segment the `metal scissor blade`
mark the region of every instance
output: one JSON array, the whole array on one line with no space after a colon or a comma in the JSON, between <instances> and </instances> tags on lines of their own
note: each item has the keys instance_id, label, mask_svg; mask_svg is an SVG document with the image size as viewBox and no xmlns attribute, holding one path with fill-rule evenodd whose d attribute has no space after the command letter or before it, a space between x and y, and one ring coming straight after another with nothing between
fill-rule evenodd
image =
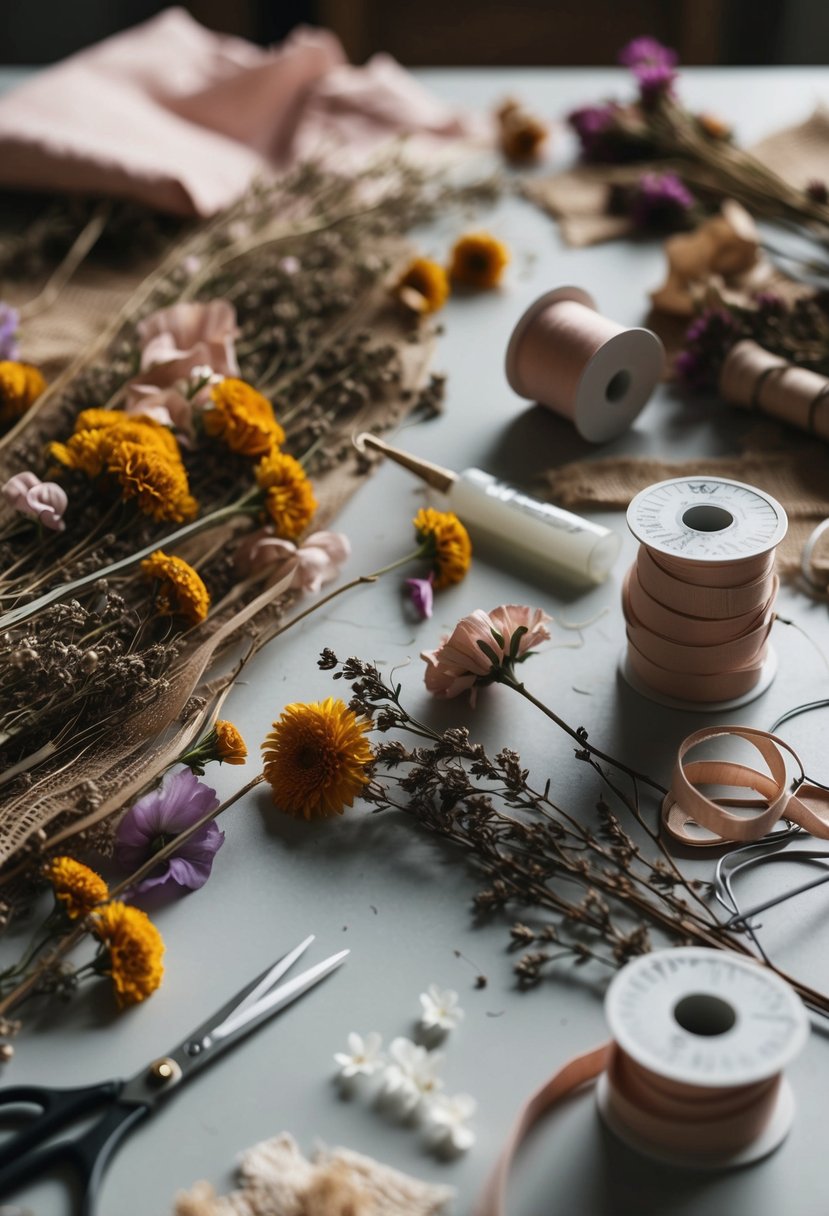
<instances>
[{"instance_id":1,"label":"metal scissor blade","mask_svg":"<svg viewBox=\"0 0 829 1216\"><path fill-rule=\"evenodd\" d=\"M276 963L261 979L230 1014L229 1017L235 1017L244 1010L257 1003L263 995L271 990L278 979L288 971L293 964L315 940L313 933ZM226 1018L222 1025L229 1019Z\"/></svg>"},{"instance_id":2,"label":"metal scissor blade","mask_svg":"<svg viewBox=\"0 0 829 1216\"><path fill-rule=\"evenodd\" d=\"M289 1003L318 982L341 964L351 951L346 949L328 958L261 998L256 1005L251 1005L232 1014L219 1026L211 1032L212 1041L220 1041L233 1035L253 1021L275 1012Z\"/></svg>"}]
</instances>

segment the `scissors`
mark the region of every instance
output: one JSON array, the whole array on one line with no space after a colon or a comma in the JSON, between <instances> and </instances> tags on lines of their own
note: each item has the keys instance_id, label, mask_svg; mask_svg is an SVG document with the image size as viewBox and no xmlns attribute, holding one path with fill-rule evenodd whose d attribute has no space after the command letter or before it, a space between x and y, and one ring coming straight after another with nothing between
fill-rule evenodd
<instances>
[{"instance_id":1,"label":"scissors","mask_svg":"<svg viewBox=\"0 0 829 1216\"><path fill-rule=\"evenodd\" d=\"M81 1216L92 1216L105 1168L121 1140L180 1084L193 1076L235 1043L324 978L342 963L350 951L342 950L274 989L275 985L315 939L311 935L234 996L167 1055L155 1060L128 1080L114 1079L83 1088L67 1089L22 1085L0 1089L0 1109L30 1106L40 1110L0 1147L0 1197L60 1161L72 1164L83 1185ZM97 1122L85 1132L46 1145L53 1135L98 1108L104 1108Z\"/></svg>"}]
</instances>

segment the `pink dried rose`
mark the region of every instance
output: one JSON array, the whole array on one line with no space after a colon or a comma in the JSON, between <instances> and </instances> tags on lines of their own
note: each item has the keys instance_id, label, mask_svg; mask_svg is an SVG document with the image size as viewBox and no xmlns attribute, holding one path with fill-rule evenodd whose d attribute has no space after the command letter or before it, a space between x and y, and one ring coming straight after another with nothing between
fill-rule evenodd
<instances>
[{"instance_id":1,"label":"pink dried rose","mask_svg":"<svg viewBox=\"0 0 829 1216\"><path fill-rule=\"evenodd\" d=\"M42 482L33 471L25 471L11 477L2 487L1 492L11 507L28 518L35 519L46 528L55 531L63 531L65 527L63 517L68 505L68 498L63 488L55 482Z\"/></svg>"},{"instance_id":2,"label":"pink dried rose","mask_svg":"<svg viewBox=\"0 0 829 1216\"><path fill-rule=\"evenodd\" d=\"M194 436L193 409L209 398L210 384L215 380L237 376L239 371L234 344L238 332L235 309L226 301L218 299L207 302L183 302L155 312L138 324L137 331L141 349L140 372L129 383L127 389L126 412L130 414L146 414L165 425L169 425L192 441Z\"/></svg>"},{"instance_id":3,"label":"pink dried rose","mask_svg":"<svg viewBox=\"0 0 829 1216\"><path fill-rule=\"evenodd\" d=\"M293 542L276 537L272 528L264 528L243 539L237 549L235 560L237 570L244 576L249 576L268 566L272 567L269 580L276 581L293 572L290 588L310 593L316 592L335 578L341 565L350 556L351 546L345 534L322 531L311 534L298 547Z\"/></svg>"},{"instance_id":4,"label":"pink dried rose","mask_svg":"<svg viewBox=\"0 0 829 1216\"><path fill-rule=\"evenodd\" d=\"M425 683L428 690L438 697L451 698L469 690L471 704L475 704L477 688L510 674L515 663L523 661L536 646L551 637L545 623L552 619L541 610L517 605L499 606L489 613L478 609L460 621L438 649L420 654L426 663Z\"/></svg>"}]
</instances>

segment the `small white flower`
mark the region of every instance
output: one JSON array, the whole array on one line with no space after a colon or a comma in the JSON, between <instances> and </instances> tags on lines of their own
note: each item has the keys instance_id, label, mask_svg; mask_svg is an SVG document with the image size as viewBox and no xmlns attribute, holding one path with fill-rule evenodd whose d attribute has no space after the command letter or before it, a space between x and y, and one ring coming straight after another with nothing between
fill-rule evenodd
<instances>
[{"instance_id":1,"label":"small white flower","mask_svg":"<svg viewBox=\"0 0 829 1216\"><path fill-rule=\"evenodd\" d=\"M477 1108L476 1101L470 1095L463 1093L450 1097L438 1093L429 1104L427 1110L428 1118L436 1144L442 1148L458 1153L466 1152L475 1143L475 1133L467 1126L467 1122L474 1114Z\"/></svg>"},{"instance_id":2,"label":"small white flower","mask_svg":"<svg viewBox=\"0 0 829 1216\"><path fill-rule=\"evenodd\" d=\"M344 1080L349 1080L360 1075L371 1076L383 1066L384 1058L381 1052L382 1038L378 1032L372 1031L364 1037L352 1031L348 1036L348 1052L336 1052L334 1058L340 1069L339 1075Z\"/></svg>"},{"instance_id":3,"label":"small white flower","mask_svg":"<svg viewBox=\"0 0 829 1216\"><path fill-rule=\"evenodd\" d=\"M429 1101L443 1085L437 1073L443 1059L442 1054L431 1052L402 1036L392 1040L389 1050L390 1061L386 1066L383 1077L383 1089L386 1094L395 1098L405 1113L411 1113L425 1101Z\"/></svg>"},{"instance_id":4,"label":"small white flower","mask_svg":"<svg viewBox=\"0 0 829 1216\"><path fill-rule=\"evenodd\" d=\"M225 377L218 373L208 364L194 366L190 372L189 379L189 383L191 387L197 385L201 387L206 384L216 384L221 382Z\"/></svg>"},{"instance_id":5,"label":"small white flower","mask_svg":"<svg viewBox=\"0 0 829 1216\"><path fill-rule=\"evenodd\" d=\"M424 1030L433 1030L448 1031L454 1029L465 1016L463 1009L459 1005L458 993L453 990L441 990L435 984L431 984L426 993L419 994L422 1008L420 1024Z\"/></svg>"},{"instance_id":6,"label":"small white flower","mask_svg":"<svg viewBox=\"0 0 829 1216\"><path fill-rule=\"evenodd\" d=\"M298 273L301 268L301 263L298 258L292 255L288 255L279 260L277 264L279 269L284 273L292 276Z\"/></svg>"}]
</instances>

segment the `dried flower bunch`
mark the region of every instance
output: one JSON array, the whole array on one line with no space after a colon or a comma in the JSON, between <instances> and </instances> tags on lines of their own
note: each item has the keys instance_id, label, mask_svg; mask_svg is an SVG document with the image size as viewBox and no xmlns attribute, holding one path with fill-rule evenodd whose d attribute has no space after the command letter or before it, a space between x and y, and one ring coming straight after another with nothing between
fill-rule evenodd
<instances>
[{"instance_id":1,"label":"dried flower bunch","mask_svg":"<svg viewBox=\"0 0 829 1216\"><path fill-rule=\"evenodd\" d=\"M712 201L730 197L739 201L755 215L822 229L829 223L827 195L811 186L803 190L779 177L754 156L735 145L729 125L711 114L689 112L677 92L677 53L650 37L637 37L619 54L619 62L630 69L637 83L637 98L628 102L614 100L578 108L567 118L581 145L583 158L592 164L610 166L646 161L665 161L665 171L656 174L650 169L625 197L626 209L641 226L649 226L654 218L664 227L670 217L671 226L687 226L697 205L697 196ZM617 210L622 204L622 195L610 193Z\"/></svg>"},{"instance_id":2,"label":"dried flower bunch","mask_svg":"<svg viewBox=\"0 0 829 1216\"><path fill-rule=\"evenodd\" d=\"M497 183L450 184L435 173L392 158L347 179L308 163L278 182L257 188L229 212L168 244L165 258L86 354L44 390L34 373L0 374L3 401L27 399L24 412L10 406L0 444L0 681L4 694L0 708L0 887L8 894L57 847L111 847L113 827L124 807L155 786L168 766L195 744L209 721L211 705L234 678L214 666L236 636L249 632L248 658L278 631L287 593L321 588L349 553L346 539L318 530L328 512L328 484L342 478L354 428L388 425L437 391L425 381L433 331L390 307L389 285L410 255L401 234L448 208L492 201ZM8 363L18 358L18 318L10 312L0 319Z\"/></svg>"},{"instance_id":3,"label":"dried flower bunch","mask_svg":"<svg viewBox=\"0 0 829 1216\"><path fill-rule=\"evenodd\" d=\"M563 960L616 967L649 950L654 932L680 944L698 944L754 955L741 934L724 927L706 898L708 884L683 877L650 822L653 808L642 804L643 794L666 792L652 777L636 772L595 747L584 728L571 728L518 681L514 668L521 644L533 611L514 607L466 617L436 655L438 663L451 662L456 683L444 696L498 682L517 692L574 739L574 758L594 770L599 786L595 817L587 822L556 802L552 778L538 786L515 751L506 746L493 757L471 739L468 729L456 727L441 731L412 716L402 702L400 685L389 684L374 665L352 657L341 664L331 651L323 651L318 666L352 685L351 711L372 721L375 730L388 737L374 745L372 775L360 796L378 812L392 808L415 820L418 826L446 840L485 882L473 901L477 916L519 915L509 932L514 946L525 951L514 966L521 984L537 984L546 969ZM829 1013L829 998L788 977L809 1005ZM457 652L458 633L470 643L465 661ZM431 668L436 656L426 655Z\"/></svg>"}]
</instances>

